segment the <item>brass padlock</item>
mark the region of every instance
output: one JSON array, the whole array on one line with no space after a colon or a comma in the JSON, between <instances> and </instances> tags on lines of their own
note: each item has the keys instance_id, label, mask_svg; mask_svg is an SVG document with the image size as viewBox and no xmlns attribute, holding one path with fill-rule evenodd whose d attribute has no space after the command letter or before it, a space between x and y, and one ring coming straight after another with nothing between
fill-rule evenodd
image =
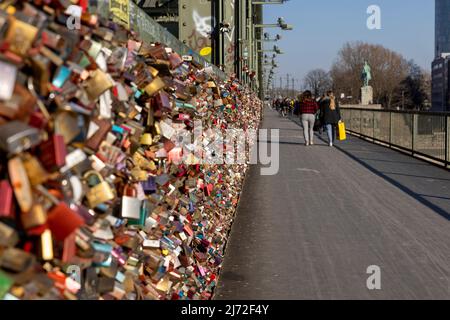
<instances>
[{"instance_id":1,"label":"brass padlock","mask_svg":"<svg viewBox=\"0 0 450 320\"><path fill-rule=\"evenodd\" d=\"M50 177L46 170L42 167L41 163L39 162L37 158L28 153L26 153L22 155L22 160L29 179L32 187L45 183L49 178Z\"/></svg>"},{"instance_id":2,"label":"brass padlock","mask_svg":"<svg viewBox=\"0 0 450 320\"><path fill-rule=\"evenodd\" d=\"M89 190L86 195L89 204L91 208L94 208L101 204L114 199L115 195L109 184L108 184L98 172L91 170L84 175L84 179L87 183L89 187Z\"/></svg>"},{"instance_id":3,"label":"brass padlock","mask_svg":"<svg viewBox=\"0 0 450 320\"><path fill-rule=\"evenodd\" d=\"M153 141L151 133L145 133L141 136L140 143L142 145L149 146L153 144Z\"/></svg>"},{"instance_id":4,"label":"brass padlock","mask_svg":"<svg viewBox=\"0 0 450 320\"><path fill-rule=\"evenodd\" d=\"M154 95L161 90L166 87L166 83L159 77L156 77L152 82L145 87L145 91L150 97Z\"/></svg>"},{"instance_id":5,"label":"brass padlock","mask_svg":"<svg viewBox=\"0 0 450 320\"><path fill-rule=\"evenodd\" d=\"M139 168L140 167L134 167L130 172L131 176L137 181L147 181L148 177L148 172Z\"/></svg>"}]
</instances>

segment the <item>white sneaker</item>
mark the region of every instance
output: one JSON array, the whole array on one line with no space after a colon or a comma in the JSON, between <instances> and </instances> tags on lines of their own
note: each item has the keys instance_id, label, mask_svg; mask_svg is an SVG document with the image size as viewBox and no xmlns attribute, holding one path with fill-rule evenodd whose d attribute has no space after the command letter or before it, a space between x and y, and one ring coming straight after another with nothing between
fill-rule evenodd
<instances>
[{"instance_id":1,"label":"white sneaker","mask_svg":"<svg viewBox=\"0 0 450 320\"><path fill-rule=\"evenodd\" d=\"M330 147L333 147L333 143L331 141L329 144Z\"/></svg>"},{"instance_id":2,"label":"white sneaker","mask_svg":"<svg viewBox=\"0 0 450 320\"><path fill-rule=\"evenodd\" d=\"M305 146L309 146L309 143L307 142L306 141Z\"/></svg>"},{"instance_id":3,"label":"white sneaker","mask_svg":"<svg viewBox=\"0 0 450 320\"><path fill-rule=\"evenodd\" d=\"M310 145L313 146L314 144L313 140L312 142L311 140Z\"/></svg>"}]
</instances>

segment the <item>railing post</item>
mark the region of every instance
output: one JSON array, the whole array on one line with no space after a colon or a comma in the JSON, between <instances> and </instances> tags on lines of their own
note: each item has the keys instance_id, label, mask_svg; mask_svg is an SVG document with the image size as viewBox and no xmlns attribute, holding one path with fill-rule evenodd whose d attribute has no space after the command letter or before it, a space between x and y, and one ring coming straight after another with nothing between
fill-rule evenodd
<instances>
[{"instance_id":1,"label":"railing post","mask_svg":"<svg viewBox=\"0 0 450 320\"><path fill-rule=\"evenodd\" d=\"M415 135L417 131L416 124L417 115L414 112L411 116L412 120L412 140L411 138L412 144L411 148L412 150L412 154L414 157L415 153Z\"/></svg>"},{"instance_id":2,"label":"railing post","mask_svg":"<svg viewBox=\"0 0 450 320\"><path fill-rule=\"evenodd\" d=\"M450 120L450 116L445 116L445 165L447 168L450 164L449 153L450 143L449 128L450 128L449 124Z\"/></svg>"},{"instance_id":3,"label":"railing post","mask_svg":"<svg viewBox=\"0 0 450 320\"><path fill-rule=\"evenodd\" d=\"M362 114L362 110L360 110L359 113L360 125L359 134L362 135L362 125L363 119Z\"/></svg>"},{"instance_id":4,"label":"railing post","mask_svg":"<svg viewBox=\"0 0 450 320\"><path fill-rule=\"evenodd\" d=\"M372 125L373 129L373 133L372 138L373 138L373 142L375 142L375 111L373 111Z\"/></svg>"},{"instance_id":5,"label":"railing post","mask_svg":"<svg viewBox=\"0 0 450 320\"><path fill-rule=\"evenodd\" d=\"M389 146L392 147L392 129L393 131L392 122L392 115L393 115L392 111L389 111L390 118L389 123L389 132L390 130L389 137Z\"/></svg>"}]
</instances>

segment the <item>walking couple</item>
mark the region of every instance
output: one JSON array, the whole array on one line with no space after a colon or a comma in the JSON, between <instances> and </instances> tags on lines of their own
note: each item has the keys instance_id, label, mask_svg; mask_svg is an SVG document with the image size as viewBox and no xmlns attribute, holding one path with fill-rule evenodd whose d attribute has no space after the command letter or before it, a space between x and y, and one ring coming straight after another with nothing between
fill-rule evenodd
<instances>
[{"instance_id":1,"label":"walking couple","mask_svg":"<svg viewBox=\"0 0 450 320\"><path fill-rule=\"evenodd\" d=\"M300 101L300 111L301 119L304 131L305 145L307 146L314 145L314 128L326 127L330 147L332 147L336 138L336 127L341 119L339 104L332 91L327 92L326 96L320 98L318 102L312 97L312 93L309 91L305 91Z\"/></svg>"}]
</instances>

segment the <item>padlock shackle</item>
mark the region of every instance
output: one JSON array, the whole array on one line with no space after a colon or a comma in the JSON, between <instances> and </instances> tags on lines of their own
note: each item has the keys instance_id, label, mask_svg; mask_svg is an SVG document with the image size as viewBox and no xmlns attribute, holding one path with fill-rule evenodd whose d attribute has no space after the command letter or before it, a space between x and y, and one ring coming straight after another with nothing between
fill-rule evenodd
<instances>
[{"instance_id":1,"label":"padlock shackle","mask_svg":"<svg viewBox=\"0 0 450 320\"><path fill-rule=\"evenodd\" d=\"M96 176L99 180L100 181L96 184L99 184L105 181L102 175L98 172L94 170L91 170L87 172L83 175L83 180L87 182L88 182L90 176Z\"/></svg>"},{"instance_id":2,"label":"padlock shackle","mask_svg":"<svg viewBox=\"0 0 450 320\"><path fill-rule=\"evenodd\" d=\"M46 188L41 185L37 185L39 186L35 186L35 190L37 191L43 196L49 200L54 204L52 205L58 205L61 201L55 196L49 192Z\"/></svg>"},{"instance_id":3,"label":"padlock shackle","mask_svg":"<svg viewBox=\"0 0 450 320\"><path fill-rule=\"evenodd\" d=\"M134 183L127 183L124 188L123 190L123 194L124 196L133 197L137 197L138 191L137 193L136 184Z\"/></svg>"}]
</instances>

